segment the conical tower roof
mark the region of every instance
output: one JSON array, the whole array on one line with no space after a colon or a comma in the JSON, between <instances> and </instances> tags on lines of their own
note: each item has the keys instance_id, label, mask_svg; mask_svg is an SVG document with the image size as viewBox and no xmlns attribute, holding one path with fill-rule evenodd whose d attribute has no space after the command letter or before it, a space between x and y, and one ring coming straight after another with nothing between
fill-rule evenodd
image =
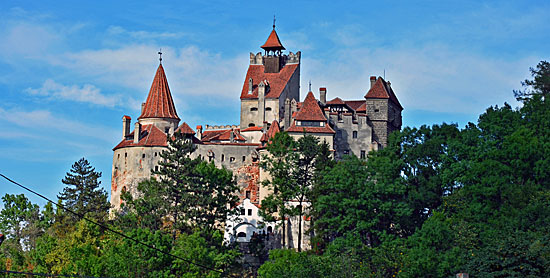
<instances>
[{"instance_id":1,"label":"conical tower roof","mask_svg":"<svg viewBox=\"0 0 550 278\"><path fill-rule=\"evenodd\" d=\"M162 64L160 64L157 70L152 84L146 101L143 108L140 117L137 119L150 118L168 118L180 120L177 114L164 70Z\"/></svg>"},{"instance_id":2,"label":"conical tower roof","mask_svg":"<svg viewBox=\"0 0 550 278\"><path fill-rule=\"evenodd\" d=\"M285 50L285 49L280 41L280 40L275 30L275 28L273 28L273 29L265 43L260 47L267 51L274 50L272 51L281 50Z\"/></svg>"}]
</instances>

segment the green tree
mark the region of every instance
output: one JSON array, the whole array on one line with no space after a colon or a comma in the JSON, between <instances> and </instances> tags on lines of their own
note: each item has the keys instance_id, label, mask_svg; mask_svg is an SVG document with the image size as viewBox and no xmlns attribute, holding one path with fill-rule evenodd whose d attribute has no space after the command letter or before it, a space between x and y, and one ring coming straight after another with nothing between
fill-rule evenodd
<instances>
[{"instance_id":1,"label":"green tree","mask_svg":"<svg viewBox=\"0 0 550 278\"><path fill-rule=\"evenodd\" d=\"M107 199L107 192L100 186L102 182L98 180L101 176L101 172L97 172L84 157L73 164L70 170L62 180L62 183L66 185L62 193L58 194L58 198L64 206L80 215L84 215L89 214L89 216L97 220L104 220L107 216L110 205ZM71 214L67 214L69 223L76 223L79 219L79 217Z\"/></svg>"}]
</instances>

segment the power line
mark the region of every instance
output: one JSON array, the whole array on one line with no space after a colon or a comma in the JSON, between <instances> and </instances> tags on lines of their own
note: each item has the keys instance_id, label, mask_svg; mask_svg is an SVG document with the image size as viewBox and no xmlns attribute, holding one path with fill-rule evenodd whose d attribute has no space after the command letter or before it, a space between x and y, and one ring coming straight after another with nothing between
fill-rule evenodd
<instances>
[{"instance_id":1,"label":"power line","mask_svg":"<svg viewBox=\"0 0 550 278\"><path fill-rule=\"evenodd\" d=\"M28 275L38 276L51 277L65 277L84 278L107 278L105 277L85 276L77 275L57 274L38 273L30 272L11 271L7 270L6 270L0 270L1 273L17 274Z\"/></svg>"},{"instance_id":2,"label":"power line","mask_svg":"<svg viewBox=\"0 0 550 278\"><path fill-rule=\"evenodd\" d=\"M0 174L3 178L16 185L38 196L59 207L89 222L113 233L123 237L136 243L144 246L154 250L160 253L176 258L193 265L212 271L217 272L223 275L227 275L224 271L200 264L173 254L169 253L150 245L128 236L122 233L112 229L104 225L92 220L87 218L83 215L75 212L58 203L54 202L48 198L17 182L13 180L2 174Z\"/></svg>"}]
</instances>

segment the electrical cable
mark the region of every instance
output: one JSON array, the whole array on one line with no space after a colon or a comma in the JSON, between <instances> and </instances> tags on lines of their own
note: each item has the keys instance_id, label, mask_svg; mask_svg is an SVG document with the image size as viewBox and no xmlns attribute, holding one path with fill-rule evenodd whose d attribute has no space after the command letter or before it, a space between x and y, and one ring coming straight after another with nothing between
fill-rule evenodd
<instances>
[{"instance_id":1,"label":"electrical cable","mask_svg":"<svg viewBox=\"0 0 550 278\"><path fill-rule=\"evenodd\" d=\"M173 254L164 251L126 235L97 222L87 218L86 217L71 210L62 205L57 203L25 186L24 186L2 174L0 174L3 178L16 185L38 196L59 207L89 222L113 233L123 237L136 243L144 246L154 250L158 252L172 257L202 268L219 273L225 276L226 274L224 271L200 264Z\"/></svg>"},{"instance_id":2,"label":"electrical cable","mask_svg":"<svg viewBox=\"0 0 550 278\"><path fill-rule=\"evenodd\" d=\"M38 273L30 272L13 271L7 270L0 270L0 272L5 273L14 274L31 275L35 276L54 277L66 277L85 278L105 278L105 277L85 276L77 275L57 274Z\"/></svg>"}]
</instances>

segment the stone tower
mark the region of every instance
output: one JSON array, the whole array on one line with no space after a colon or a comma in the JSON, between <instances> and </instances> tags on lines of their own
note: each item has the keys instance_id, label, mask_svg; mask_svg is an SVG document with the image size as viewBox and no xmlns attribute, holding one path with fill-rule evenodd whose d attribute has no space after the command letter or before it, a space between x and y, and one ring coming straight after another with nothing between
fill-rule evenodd
<instances>
[{"instance_id":1,"label":"stone tower","mask_svg":"<svg viewBox=\"0 0 550 278\"><path fill-rule=\"evenodd\" d=\"M113 163L111 185L111 204L116 208L120 207L121 201L120 197L122 192L129 191L133 196L137 196L137 184L142 180L150 177L153 169L157 167L160 154L167 146L167 134L173 134L176 129L185 131L191 130L185 123L178 129L180 119L177 114L164 70L162 64L159 64L148 95L146 102L142 104L141 114L134 126L134 130L130 132L131 119L128 115L123 117L123 129L122 140L114 149Z\"/></svg>"},{"instance_id":2,"label":"stone tower","mask_svg":"<svg viewBox=\"0 0 550 278\"><path fill-rule=\"evenodd\" d=\"M368 115L369 123L373 129L372 139L383 147L387 146L388 135L393 131L400 130L402 123L402 117L401 113L403 109L391 87L391 83L387 82L381 77L371 76L370 79L370 88L366 95L364 96L366 100L366 114Z\"/></svg>"},{"instance_id":3,"label":"stone tower","mask_svg":"<svg viewBox=\"0 0 550 278\"><path fill-rule=\"evenodd\" d=\"M284 48L273 26L273 28L267 40L261 47L265 53L258 52L257 54L250 53L250 62L245 79L240 98L241 102L240 129L244 129L250 127L260 127L275 120L280 123L284 117L285 105L285 100L287 99L299 101L300 77L300 60L301 52L285 54L283 54Z\"/></svg>"}]
</instances>

